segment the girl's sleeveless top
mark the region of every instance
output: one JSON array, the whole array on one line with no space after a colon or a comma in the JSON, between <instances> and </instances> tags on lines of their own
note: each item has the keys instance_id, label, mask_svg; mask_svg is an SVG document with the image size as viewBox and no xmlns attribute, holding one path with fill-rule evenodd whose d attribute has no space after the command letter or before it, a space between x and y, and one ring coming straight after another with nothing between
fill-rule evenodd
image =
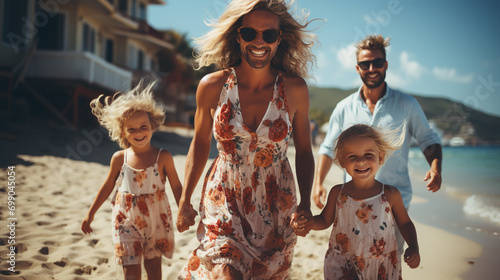
<instances>
[{"instance_id":1,"label":"girl's sleeveless top","mask_svg":"<svg viewBox=\"0 0 500 280\"><path fill-rule=\"evenodd\" d=\"M336 212L328 249L325 257L324 270L325 279L392 279L396 280L401 279L401 270L400 257L396 240L396 224L392 214L391 207L384 193L384 185L380 194L364 199L355 199L348 196L344 191L343 186L336 203Z\"/></svg>"},{"instance_id":2,"label":"girl's sleeveless top","mask_svg":"<svg viewBox=\"0 0 500 280\"><path fill-rule=\"evenodd\" d=\"M116 182L117 190L112 200L112 226L113 238L115 243L123 243L124 238L119 236L121 231L136 231L143 241L155 240L155 249L159 250L166 257L171 258L174 250L174 225L172 221L172 214L168 199L165 190L165 181L160 175L158 165L158 159L162 149L159 150L155 164L144 169L136 169L127 164L127 150L125 150L124 163L119 176ZM134 248L120 248L124 251L134 250L136 251L140 249L136 244ZM121 246L134 246L134 244L125 244ZM137 252L146 255L147 252Z\"/></svg>"}]
</instances>

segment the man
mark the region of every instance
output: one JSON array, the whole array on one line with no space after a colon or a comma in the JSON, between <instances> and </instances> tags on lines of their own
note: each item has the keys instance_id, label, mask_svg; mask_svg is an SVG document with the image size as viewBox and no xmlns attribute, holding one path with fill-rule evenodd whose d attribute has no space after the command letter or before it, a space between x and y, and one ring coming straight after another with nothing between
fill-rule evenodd
<instances>
[{"instance_id":1,"label":"man","mask_svg":"<svg viewBox=\"0 0 500 280\"><path fill-rule=\"evenodd\" d=\"M200 51L198 58L199 66L215 63L221 70L208 75L201 80L197 92L197 109L195 117L195 133L187 158L183 193L179 203L177 226L181 233L193 225L196 214L191 204L191 197L209 156L212 129L218 144L219 155L214 161L205 180L200 206L201 221L197 232L200 245L194 250L180 274L179 279L288 279L296 237L289 223L294 213L311 219L310 202L310 192L314 175L314 159L312 154L309 121L309 98L307 86L303 78L307 76L307 66L312 57L310 50L312 43L301 25L289 14L287 4L281 0L236 0L231 2L211 32L199 39ZM296 166L301 202L296 206L295 184L291 168L286 157L289 138L293 137L296 154Z\"/></svg>"},{"instance_id":2,"label":"man","mask_svg":"<svg viewBox=\"0 0 500 280\"><path fill-rule=\"evenodd\" d=\"M410 145L412 136L416 139L430 166L429 170L426 174L424 180L428 181L427 187L429 191L435 192L439 190L441 185L441 173L442 151L439 138L431 129L423 111L415 98L390 88L385 81L386 72L388 67L385 48L389 45L388 39L384 39L382 35L370 35L358 43L356 52L357 60L356 69L360 76L363 83L359 90L338 103L330 118L328 132L319 150L318 165L315 176L315 181L313 189L313 200L319 208L323 208L327 193L323 185L326 176L332 164L334 143L342 131L355 124L360 123L393 130L403 130L405 138L402 147L394 153L380 169L375 178L383 183L397 187L402 195L405 207L409 207L412 196L412 191L408 169L408 158ZM398 239L399 251L402 254L404 241L400 234ZM346 181L351 179L346 176Z\"/></svg>"}]
</instances>

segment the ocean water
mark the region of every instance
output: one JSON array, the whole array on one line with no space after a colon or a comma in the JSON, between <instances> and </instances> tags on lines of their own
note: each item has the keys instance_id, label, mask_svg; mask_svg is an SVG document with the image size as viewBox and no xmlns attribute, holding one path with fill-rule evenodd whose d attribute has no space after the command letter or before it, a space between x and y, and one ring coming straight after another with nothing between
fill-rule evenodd
<instances>
[{"instance_id":1,"label":"ocean water","mask_svg":"<svg viewBox=\"0 0 500 280\"><path fill-rule=\"evenodd\" d=\"M500 236L500 146L493 147L444 147L442 173L443 180L442 189L434 194L426 191L425 184L422 179L429 167L419 148L410 149L409 169L415 196L422 197L428 202L421 204L411 202L410 214L418 219L430 221L438 225L449 226L470 231L481 232L489 235Z\"/></svg>"}]
</instances>

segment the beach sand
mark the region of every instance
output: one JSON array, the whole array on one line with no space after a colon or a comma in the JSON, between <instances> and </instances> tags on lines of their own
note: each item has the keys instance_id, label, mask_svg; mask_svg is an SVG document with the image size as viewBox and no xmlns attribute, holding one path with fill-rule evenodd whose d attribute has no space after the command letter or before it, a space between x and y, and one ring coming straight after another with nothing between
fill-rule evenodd
<instances>
[{"instance_id":1,"label":"beach sand","mask_svg":"<svg viewBox=\"0 0 500 280\"><path fill-rule=\"evenodd\" d=\"M4 123L0 137L1 154L0 159L0 218L2 222L0 229L0 279L123 279L121 268L115 264L111 236L110 213L110 198L99 210L92 225L94 232L85 236L80 229L81 222L107 174L110 157L119 147L105 137L105 132L97 128L69 130L56 124L34 120L27 123ZM451 232L428 225L425 220L416 221L422 260L420 267L412 270L403 263L404 279L497 279L499 273L498 258L500 251L497 244L490 246L457 235ZM330 229L310 233L306 238L299 237L292 266L291 279L323 279L323 259L328 243ZM168 149L173 154L176 167L182 180L186 156L192 134L191 130L166 128L154 135L153 144ZM182 234L177 232L173 259L162 258L163 279L176 279L177 272L183 267L189 254L198 246L194 227ZM9 194L7 174L10 166L14 166L15 176L10 178L15 181L15 208L11 213L7 207ZM327 185L338 184L341 179L341 170L335 169L327 176ZM197 209L201 193L201 179L192 200ZM178 210L169 188L167 192L175 218ZM416 197L413 203L426 204L439 203L425 198ZM294 148L290 147L289 155L292 166L294 162ZM212 150L207 168L217 152ZM16 247L14 256L9 250L12 245ZM15 224L15 229L7 227L8 223ZM14 265L15 274L7 270ZM312 207L315 214L321 211ZM12 256L16 260L8 262Z\"/></svg>"}]
</instances>

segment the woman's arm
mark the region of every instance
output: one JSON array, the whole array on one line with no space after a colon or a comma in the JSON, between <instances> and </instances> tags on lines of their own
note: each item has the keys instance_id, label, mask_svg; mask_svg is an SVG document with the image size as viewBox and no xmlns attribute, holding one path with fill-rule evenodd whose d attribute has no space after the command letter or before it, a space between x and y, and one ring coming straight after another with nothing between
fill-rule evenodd
<instances>
[{"instance_id":1,"label":"woman's arm","mask_svg":"<svg viewBox=\"0 0 500 280\"><path fill-rule=\"evenodd\" d=\"M307 220L304 230L297 234L304 237L310 230L312 226L311 200L311 191L314 175L314 158L312 153L310 124L309 115L309 94L307 85L302 78L294 77L288 77L285 82L287 94L287 99L289 102L289 111L291 118L293 129L293 137L296 153L295 160L297 181L300 193L300 202L297 211L297 216L300 217L304 216Z\"/></svg>"},{"instance_id":2,"label":"woman's arm","mask_svg":"<svg viewBox=\"0 0 500 280\"><path fill-rule=\"evenodd\" d=\"M197 107L195 115L195 132L186 160L184 186L179 202L179 211L177 219L177 225L179 232L183 232L195 223L194 219L197 214L191 203L191 196L201 176L209 156L212 133L213 121L213 113L216 109L222 87L227 77L226 71L220 71L206 76L201 80L196 93Z\"/></svg>"}]
</instances>

